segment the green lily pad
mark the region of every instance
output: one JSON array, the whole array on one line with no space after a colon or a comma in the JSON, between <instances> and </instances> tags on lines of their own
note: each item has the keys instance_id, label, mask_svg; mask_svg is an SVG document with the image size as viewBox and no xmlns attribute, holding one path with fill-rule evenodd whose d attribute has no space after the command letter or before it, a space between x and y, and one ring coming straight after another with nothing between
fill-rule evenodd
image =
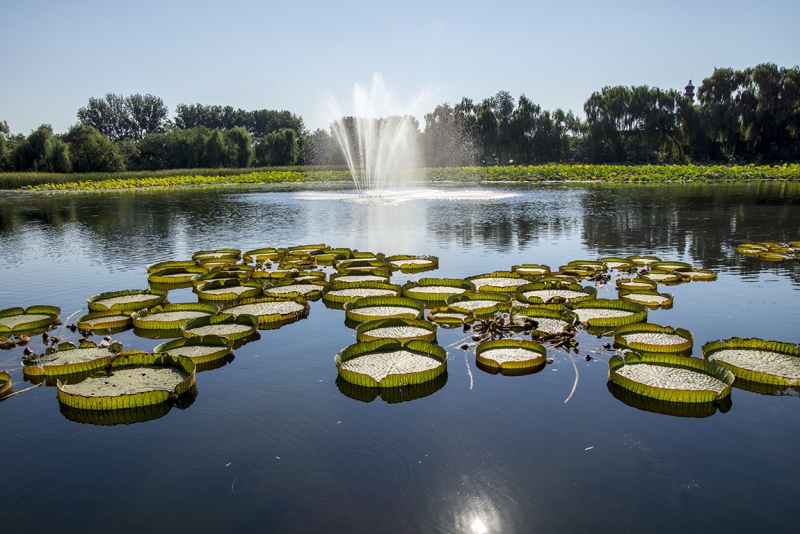
<instances>
[{"instance_id":1,"label":"green lily pad","mask_svg":"<svg viewBox=\"0 0 800 534\"><path fill-rule=\"evenodd\" d=\"M644 322L647 316L647 309L642 305L627 301L600 299L566 303L565 307L577 315L579 321L586 327L616 327L624 324Z\"/></svg>"},{"instance_id":2,"label":"green lily pad","mask_svg":"<svg viewBox=\"0 0 800 534\"><path fill-rule=\"evenodd\" d=\"M266 296L241 300L222 309L223 313L238 315L246 314L258 317L260 326L285 324L299 320L308 316L310 309L308 302L303 297L276 297Z\"/></svg>"},{"instance_id":3,"label":"green lily pad","mask_svg":"<svg viewBox=\"0 0 800 534\"><path fill-rule=\"evenodd\" d=\"M497 271L495 272L469 277L465 279L475 285L476 291L498 293L504 293L513 295L518 287L531 283L531 278L511 271Z\"/></svg>"},{"instance_id":4,"label":"green lily pad","mask_svg":"<svg viewBox=\"0 0 800 534\"><path fill-rule=\"evenodd\" d=\"M25 309L17 307L0 310L0 335L14 334L42 328L58 322L61 310L57 307L42 305L35 305Z\"/></svg>"},{"instance_id":5,"label":"green lily pad","mask_svg":"<svg viewBox=\"0 0 800 534\"><path fill-rule=\"evenodd\" d=\"M236 263L241 256L241 251L237 249L217 249L215 250L204 250L195 252L192 256L193 259L202 263L218 263L222 262L227 263Z\"/></svg>"},{"instance_id":6,"label":"green lily pad","mask_svg":"<svg viewBox=\"0 0 800 534\"><path fill-rule=\"evenodd\" d=\"M402 286L404 296L427 302L442 302L449 296L475 290L474 284L465 280L457 279L435 278L422 278L415 282L411 281Z\"/></svg>"},{"instance_id":7,"label":"green lily pad","mask_svg":"<svg viewBox=\"0 0 800 534\"><path fill-rule=\"evenodd\" d=\"M715 414L718 410L726 413L732 405L730 395L713 402L673 402L661 400L637 394L609 380L607 387L610 393L617 399L629 406L644 411L678 417L704 418Z\"/></svg>"},{"instance_id":8,"label":"green lily pad","mask_svg":"<svg viewBox=\"0 0 800 534\"><path fill-rule=\"evenodd\" d=\"M670 272L675 270L684 269L691 269L693 268L691 264L685 262L675 261L657 261L649 264L649 268L653 270L666 271Z\"/></svg>"},{"instance_id":9,"label":"green lily pad","mask_svg":"<svg viewBox=\"0 0 800 534\"><path fill-rule=\"evenodd\" d=\"M637 277L632 279L626 278L621 278L617 279L616 284L617 289L622 290L656 290L658 282L644 277Z\"/></svg>"},{"instance_id":10,"label":"green lily pad","mask_svg":"<svg viewBox=\"0 0 800 534\"><path fill-rule=\"evenodd\" d=\"M262 263L266 261L271 261L278 260L286 253L286 249L280 248L260 248L258 249L249 250L243 253L242 257L245 262L250 263Z\"/></svg>"},{"instance_id":11,"label":"green lily pad","mask_svg":"<svg viewBox=\"0 0 800 534\"><path fill-rule=\"evenodd\" d=\"M259 296L263 294L263 288L260 283L253 281L242 281L235 279L230 280L217 280L200 284L193 289L200 299L215 301L231 301L246 298L251 298Z\"/></svg>"},{"instance_id":12,"label":"green lily pad","mask_svg":"<svg viewBox=\"0 0 800 534\"><path fill-rule=\"evenodd\" d=\"M633 255L626 258L631 261L636 265L639 266L647 266L655 262L663 261L659 257L650 255Z\"/></svg>"},{"instance_id":13,"label":"green lily pad","mask_svg":"<svg viewBox=\"0 0 800 534\"><path fill-rule=\"evenodd\" d=\"M86 372L102 369L111 361L112 356L121 351L122 345L118 343L113 343L107 347L100 347L92 342L84 341L77 347L71 343L62 343L55 347L49 347L43 355L34 355L23 359L23 375L33 377L60 376ZM137 351L129 351L125 354Z\"/></svg>"},{"instance_id":14,"label":"green lily pad","mask_svg":"<svg viewBox=\"0 0 800 534\"><path fill-rule=\"evenodd\" d=\"M800 386L800 347L787 343L775 341L768 341L756 338L743 339L734 337L727 340L707 342L702 348L704 359L727 368L737 377L748 381L771 385L795 387Z\"/></svg>"},{"instance_id":15,"label":"green lily pad","mask_svg":"<svg viewBox=\"0 0 800 534\"><path fill-rule=\"evenodd\" d=\"M251 315L235 315L224 313L220 313L215 315L197 318L186 323L180 328L184 337L198 337L211 335L215 335L226 338L231 341L243 339L256 333L259 325L259 319Z\"/></svg>"},{"instance_id":16,"label":"green lily pad","mask_svg":"<svg viewBox=\"0 0 800 534\"><path fill-rule=\"evenodd\" d=\"M550 267L546 265L534 264L525 264L519 265L512 266L512 272L525 276L534 277L540 277L548 275L551 271Z\"/></svg>"},{"instance_id":17,"label":"green lily pad","mask_svg":"<svg viewBox=\"0 0 800 534\"><path fill-rule=\"evenodd\" d=\"M437 326L427 321L414 319L390 318L369 321L359 324L356 330L356 337L358 342L371 341L381 339L395 339L402 342L406 342L414 339L436 343L436 338Z\"/></svg>"},{"instance_id":18,"label":"green lily pad","mask_svg":"<svg viewBox=\"0 0 800 534\"><path fill-rule=\"evenodd\" d=\"M206 268L198 266L192 266L188 267L167 267L153 271L148 273L148 281L150 284L173 285L180 285L190 283L196 276L205 274L208 270Z\"/></svg>"},{"instance_id":19,"label":"green lily pad","mask_svg":"<svg viewBox=\"0 0 800 534\"><path fill-rule=\"evenodd\" d=\"M232 350L232 343L226 338L214 335L206 335L187 338L182 338L159 344L153 350L154 353L166 353L172 356L181 356L188 357L198 365L218 360L224 358L230 354Z\"/></svg>"},{"instance_id":20,"label":"green lily pad","mask_svg":"<svg viewBox=\"0 0 800 534\"><path fill-rule=\"evenodd\" d=\"M693 334L689 331L682 328L676 328L648 323L636 323L617 327L613 334L614 343L619 346L639 352L656 353L673 353L671 354L690 352L693 346Z\"/></svg>"},{"instance_id":21,"label":"green lily pad","mask_svg":"<svg viewBox=\"0 0 800 534\"><path fill-rule=\"evenodd\" d=\"M637 266L630 259L618 257L604 257L599 260L604 263L608 269L613 269L622 271L626 271L634 268Z\"/></svg>"},{"instance_id":22,"label":"green lily pad","mask_svg":"<svg viewBox=\"0 0 800 534\"><path fill-rule=\"evenodd\" d=\"M354 302L360 298L382 296L398 296L402 291L400 286L375 282L366 282L355 285L353 284L343 284L335 283L323 294L323 301L342 305L346 302Z\"/></svg>"},{"instance_id":23,"label":"green lily pad","mask_svg":"<svg viewBox=\"0 0 800 534\"><path fill-rule=\"evenodd\" d=\"M596 298L597 290L593 287L586 287L564 281L553 281L549 282L537 282L524 285L518 288L516 294L516 298L521 302L527 304L542 304L550 302L574 302Z\"/></svg>"},{"instance_id":24,"label":"green lily pad","mask_svg":"<svg viewBox=\"0 0 800 534\"><path fill-rule=\"evenodd\" d=\"M454 327L463 325L465 323L472 324L476 319L476 315L473 311L447 306L433 308L427 312L426 318L430 321L446 327Z\"/></svg>"},{"instance_id":25,"label":"green lily pad","mask_svg":"<svg viewBox=\"0 0 800 534\"><path fill-rule=\"evenodd\" d=\"M133 311L153 307L162 303L166 300L167 292L163 291L147 289L148 290L127 290L101 293L93 296L86 300L90 311L106 311L110 310L127 311Z\"/></svg>"},{"instance_id":26,"label":"green lily pad","mask_svg":"<svg viewBox=\"0 0 800 534\"><path fill-rule=\"evenodd\" d=\"M678 284L684 281L680 275L672 271L653 270L642 276L639 278L644 278L660 284L670 285L674 284Z\"/></svg>"},{"instance_id":27,"label":"green lily pad","mask_svg":"<svg viewBox=\"0 0 800 534\"><path fill-rule=\"evenodd\" d=\"M385 261L389 262L393 270L394 269L398 269L404 272L417 272L431 270L438 268L438 258L433 256L394 255L385 258Z\"/></svg>"},{"instance_id":28,"label":"green lily pad","mask_svg":"<svg viewBox=\"0 0 800 534\"><path fill-rule=\"evenodd\" d=\"M198 267L198 263L194 260L170 260L151 264L146 267L148 275L155 272L165 269L170 268L194 268Z\"/></svg>"},{"instance_id":29,"label":"green lily pad","mask_svg":"<svg viewBox=\"0 0 800 534\"><path fill-rule=\"evenodd\" d=\"M120 357L111 362L112 372L109 376L91 377L74 384L66 384L58 383L58 398L61 403L70 407L85 410L100 410L129 409L166 402L183 394L195 385L196 368L191 359L179 356L175 357L165 354L138 353Z\"/></svg>"},{"instance_id":30,"label":"green lily pad","mask_svg":"<svg viewBox=\"0 0 800 534\"><path fill-rule=\"evenodd\" d=\"M704 360L669 354L639 354L631 352L624 359L618 355L612 356L609 361L609 380L639 395L671 402L714 402L729 395L735 376L723 367Z\"/></svg>"},{"instance_id":31,"label":"green lily pad","mask_svg":"<svg viewBox=\"0 0 800 534\"><path fill-rule=\"evenodd\" d=\"M347 381L360 386L369 387L397 387L423 383L433 379L446 371L447 353L437 345L423 341L413 340L406 343L390 339L386 339L353 344L336 355L335 360L340 376Z\"/></svg>"},{"instance_id":32,"label":"green lily pad","mask_svg":"<svg viewBox=\"0 0 800 534\"><path fill-rule=\"evenodd\" d=\"M533 341L509 339L490 340L480 344L476 348L476 360L487 367L502 369L527 369L545 366L547 350L541 345Z\"/></svg>"},{"instance_id":33,"label":"green lily pad","mask_svg":"<svg viewBox=\"0 0 800 534\"><path fill-rule=\"evenodd\" d=\"M135 328L151 330L170 330L179 329L182 325L190 320L217 313L219 308L216 305L208 303L182 303L178 304L167 304L156 307L149 311L134 312L131 316Z\"/></svg>"},{"instance_id":34,"label":"green lily pad","mask_svg":"<svg viewBox=\"0 0 800 534\"><path fill-rule=\"evenodd\" d=\"M344 304L346 318L355 323L361 323L378 319L396 318L409 319L420 319L426 306L423 302L405 297L379 296L361 298L354 302L348 302Z\"/></svg>"},{"instance_id":35,"label":"green lily pad","mask_svg":"<svg viewBox=\"0 0 800 534\"><path fill-rule=\"evenodd\" d=\"M497 312L502 312L509 311L511 307L511 298L508 294L474 291L470 291L456 295L452 295L445 300L448 307L463 311L474 313L477 316L483 316Z\"/></svg>"},{"instance_id":36,"label":"green lily pad","mask_svg":"<svg viewBox=\"0 0 800 534\"><path fill-rule=\"evenodd\" d=\"M608 268L604 261L598 260L574 260L569 262L568 261L568 266L590 269L596 272L605 272Z\"/></svg>"},{"instance_id":37,"label":"green lily pad","mask_svg":"<svg viewBox=\"0 0 800 534\"><path fill-rule=\"evenodd\" d=\"M264 288L263 292L265 296L276 297L295 298L300 297L309 300L318 300L330 286L330 284L320 279L316 279L297 281L291 278L287 278L282 280L273 280L272 285Z\"/></svg>"},{"instance_id":38,"label":"green lily pad","mask_svg":"<svg viewBox=\"0 0 800 534\"><path fill-rule=\"evenodd\" d=\"M332 274L330 279L331 283L346 284L359 284L365 282L389 283L390 278L387 271L370 271L368 272L343 272Z\"/></svg>"},{"instance_id":39,"label":"green lily pad","mask_svg":"<svg viewBox=\"0 0 800 534\"><path fill-rule=\"evenodd\" d=\"M11 392L12 388L12 381L10 375L4 371L0 371L0 399L7 395Z\"/></svg>"},{"instance_id":40,"label":"green lily pad","mask_svg":"<svg viewBox=\"0 0 800 534\"><path fill-rule=\"evenodd\" d=\"M674 300L674 295L667 293L660 293L654 290L619 290L619 299L632 302L637 303L652 309L662 308L667 309L671 308Z\"/></svg>"},{"instance_id":41,"label":"green lily pad","mask_svg":"<svg viewBox=\"0 0 800 534\"><path fill-rule=\"evenodd\" d=\"M108 310L107 311L91 312L78 318L76 322L77 327L82 330L100 331L124 329L133 323L130 311Z\"/></svg>"},{"instance_id":42,"label":"green lily pad","mask_svg":"<svg viewBox=\"0 0 800 534\"><path fill-rule=\"evenodd\" d=\"M546 338L559 335L574 327L577 322L577 317L572 313L564 309L560 306L550 308L539 306L532 306L527 308L515 309L512 314L512 320L515 326L520 327L524 327L530 325L529 321L535 321L536 325L531 332L531 336L537 338Z\"/></svg>"}]
</instances>

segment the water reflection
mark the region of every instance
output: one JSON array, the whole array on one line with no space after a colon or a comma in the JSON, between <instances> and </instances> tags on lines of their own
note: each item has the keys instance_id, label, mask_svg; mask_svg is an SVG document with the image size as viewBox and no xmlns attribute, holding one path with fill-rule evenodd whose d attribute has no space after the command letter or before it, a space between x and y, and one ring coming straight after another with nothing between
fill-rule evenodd
<instances>
[{"instance_id":1,"label":"water reflection","mask_svg":"<svg viewBox=\"0 0 800 534\"><path fill-rule=\"evenodd\" d=\"M609 380L607 387L610 393L617 399L629 406L644 411L679 417L704 418L714 415L718 410L722 413L728 412L732 406L732 396L728 395L717 403L713 402L704 403L684 402L669 402L639 395L614 383Z\"/></svg>"},{"instance_id":2,"label":"water reflection","mask_svg":"<svg viewBox=\"0 0 800 534\"><path fill-rule=\"evenodd\" d=\"M419 384L399 387L377 388L362 387L351 383L337 376L336 385L340 392L344 395L352 399L367 403L374 401L379 397L386 403L392 404L411 401L429 396L443 388L447 382L447 371L432 380Z\"/></svg>"}]
</instances>

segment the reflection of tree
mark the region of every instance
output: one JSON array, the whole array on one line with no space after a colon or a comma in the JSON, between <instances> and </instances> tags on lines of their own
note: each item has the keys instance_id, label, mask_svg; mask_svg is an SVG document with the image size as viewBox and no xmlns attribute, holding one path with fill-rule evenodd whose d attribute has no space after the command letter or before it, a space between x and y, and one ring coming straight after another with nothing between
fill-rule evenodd
<instances>
[{"instance_id":1,"label":"reflection of tree","mask_svg":"<svg viewBox=\"0 0 800 534\"><path fill-rule=\"evenodd\" d=\"M580 198L583 211L583 238L587 247L597 251L598 256L628 254L661 254L680 257L712 270L731 266L742 274L754 274L767 269L775 269L788 274L793 281L800 284L800 269L795 261L769 266L758 260L735 255L732 250L738 243L764 241L790 241L800 235L800 184L781 182L706 184L675 184L652 186L622 186L604 185L595 187Z\"/></svg>"}]
</instances>

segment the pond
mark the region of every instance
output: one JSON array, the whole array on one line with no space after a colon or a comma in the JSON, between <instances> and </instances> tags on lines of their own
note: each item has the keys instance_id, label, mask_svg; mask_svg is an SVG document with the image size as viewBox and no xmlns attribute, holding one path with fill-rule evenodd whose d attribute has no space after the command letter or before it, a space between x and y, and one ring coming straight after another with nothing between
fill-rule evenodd
<instances>
[{"instance_id":1,"label":"pond","mask_svg":"<svg viewBox=\"0 0 800 534\"><path fill-rule=\"evenodd\" d=\"M237 348L232 362L197 375L197 396L191 405L168 407L148 421L114 425L82 420L59 406L54 387L40 386L0 402L0 445L3 477L0 508L8 532L39 532L56 527L62 532L219 531L309 532L628 532L789 531L796 522L800 464L797 460L800 401L796 395L765 395L733 387L730 406L701 418L653 412L617 398L608 388L609 339L579 332L579 355L549 349L553 363L526 377L491 374L476 367L474 350L460 350L461 329L439 329L438 342L449 354L447 373L423 392L410 396L366 395L338 382L334 354L356 341L354 331L344 325L344 313L316 301L306 319L260 334L260 339ZM391 254L426 254L440 257L436 272L392 275L393 284L428 276L462 278L533 262L557 267L573 260L649 253L719 272L718 280L670 286L674 307L649 311L648 322L687 328L695 334L694 357L706 341L740 336L800 343L800 261L769 263L733 253L739 242L800 240L800 183L751 183L747 184L628 186L594 185L487 186L487 193L474 200L448 200L460 192L387 204L343 202L339 197L292 190L223 188L77 194L0 196L0 308L48 304L61 307L63 319L86 307L86 299L95 293L147 287L146 265L168 259L188 259L194 251L232 247L243 250L314 243ZM21 373L22 347L0 351L0 369L9 370L16 392L30 386ZM127 347L150 351L161 341L136 336L131 329L113 336ZM196 294L186 289L169 292L169 302L195 302ZM613 283L598 288L598 297L617 298Z\"/></svg>"}]
</instances>

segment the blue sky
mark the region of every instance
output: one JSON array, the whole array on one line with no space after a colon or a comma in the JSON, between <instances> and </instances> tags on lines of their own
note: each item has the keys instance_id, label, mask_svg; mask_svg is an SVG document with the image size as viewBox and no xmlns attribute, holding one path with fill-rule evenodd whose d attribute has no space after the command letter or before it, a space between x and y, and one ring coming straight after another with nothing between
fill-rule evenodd
<instances>
[{"instance_id":1,"label":"blue sky","mask_svg":"<svg viewBox=\"0 0 800 534\"><path fill-rule=\"evenodd\" d=\"M60 133L76 122L77 108L106 93L160 95L172 112L179 103L221 104L248 109L287 109L302 116L309 128L327 126L323 97L330 92L348 112L354 83L369 85L375 72L380 72L398 103L407 102L427 89L427 101L417 118L440 102L458 102L463 95L477 101L506 89L516 98L522 93L548 110L559 107L581 113L588 95L606 85L641 85L682 88L691 77L696 86L717 67L745 68L765 61L788 67L800 63L800 4L797 0L648 2L624 0L597 2L570 0L560 2L468 1L325 1L279 2L234 0L226 1L155 2L4 0L0 20L0 120L6 120L13 132L28 133L42 123L50 123Z\"/></svg>"}]
</instances>

